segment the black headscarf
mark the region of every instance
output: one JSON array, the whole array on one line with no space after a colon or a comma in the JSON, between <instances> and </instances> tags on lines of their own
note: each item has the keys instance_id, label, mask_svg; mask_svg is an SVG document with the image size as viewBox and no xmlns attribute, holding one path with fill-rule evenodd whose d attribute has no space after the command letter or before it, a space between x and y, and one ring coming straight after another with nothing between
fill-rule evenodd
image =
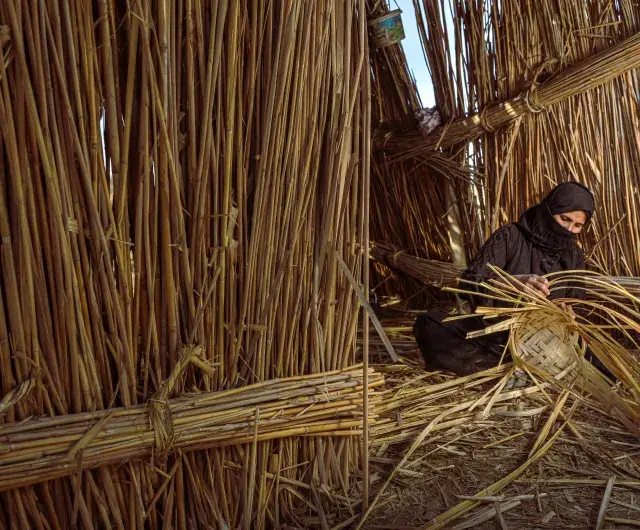
<instances>
[{"instance_id":1,"label":"black headscarf","mask_svg":"<svg viewBox=\"0 0 640 530\"><path fill-rule=\"evenodd\" d=\"M564 252L573 245L576 235L562 226L554 219L554 215L575 211L584 211L587 215L587 221L591 219L595 209L594 196L586 186L576 182L566 182L557 186L543 199L541 203L525 211L517 224L524 234L535 245L545 252L558 255Z\"/></svg>"}]
</instances>

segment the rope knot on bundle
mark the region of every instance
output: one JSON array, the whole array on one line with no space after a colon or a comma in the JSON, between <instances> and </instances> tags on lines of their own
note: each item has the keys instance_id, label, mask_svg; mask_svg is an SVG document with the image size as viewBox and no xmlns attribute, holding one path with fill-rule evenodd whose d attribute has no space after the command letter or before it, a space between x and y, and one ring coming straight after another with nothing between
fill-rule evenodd
<instances>
[{"instance_id":1,"label":"rope knot on bundle","mask_svg":"<svg viewBox=\"0 0 640 530\"><path fill-rule=\"evenodd\" d=\"M537 96L537 87L538 85L534 82L524 93L523 98L525 103L527 107L530 112L536 114L548 110L548 107L542 104L539 100Z\"/></svg>"},{"instance_id":2,"label":"rope knot on bundle","mask_svg":"<svg viewBox=\"0 0 640 530\"><path fill-rule=\"evenodd\" d=\"M383 256L383 263L388 267L393 269L397 268L397 260L399 256L405 252L404 250L398 250L394 252L385 253Z\"/></svg>"},{"instance_id":3,"label":"rope knot on bundle","mask_svg":"<svg viewBox=\"0 0 640 530\"><path fill-rule=\"evenodd\" d=\"M497 130L495 128L489 124L487 117L487 112L490 108L487 106L480 112L479 117L479 123L482 128L487 132L489 133L493 133Z\"/></svg>"},{"instance_id":4,"label":"rope knot on bundle","mask_svg":"<svg viewBox=\"0 0 640 530\"><path fill-rule=\"evenodd\" d=\"M172 413L169 403L169 397L173 390L176 383L190 363L201 360L203 349L201 345L189 345L183 347L180 355L169 377L163 381L159 389L147 403L149 423L154 433L156 450L163 455L168 454L175 441L175 437Z\"/></svg>"},{"instance_id":5,"label":"rope knot on bundle","mask_svg":"<svg viewBox=\"0 0 640 530\"><path fill-rule=\"evenodd\" d=\"M529 111L535 114L548 110L548 106L541 103L538 98L537 91L539 84L538 79L542 72L548 67L556 63L557 59L553 58L545 61L539 66L534 75L533 80L529 88L523 92L522 97Z\"/></svg>"}]
</instances>

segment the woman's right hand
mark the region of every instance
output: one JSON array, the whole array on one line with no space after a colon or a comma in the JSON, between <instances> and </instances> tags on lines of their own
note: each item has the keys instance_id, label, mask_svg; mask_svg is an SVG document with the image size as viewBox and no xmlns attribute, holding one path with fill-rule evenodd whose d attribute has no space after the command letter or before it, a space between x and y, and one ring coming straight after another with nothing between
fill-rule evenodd
<instances>
[{"instance_id":1,"label":"woman's right hand","mask_svg":"<svg viewBox=\"0 0 640 530\"><path fill-rule=\"evenodd\" d=\"M517 275L513 277L519 281L513 283L515 287L521 291L526 292L536 291L547 297L551 294L549 287L549 283L547 279L541 276L533 274L528 274L524 275Z\"/></svg>"}]
</instances>

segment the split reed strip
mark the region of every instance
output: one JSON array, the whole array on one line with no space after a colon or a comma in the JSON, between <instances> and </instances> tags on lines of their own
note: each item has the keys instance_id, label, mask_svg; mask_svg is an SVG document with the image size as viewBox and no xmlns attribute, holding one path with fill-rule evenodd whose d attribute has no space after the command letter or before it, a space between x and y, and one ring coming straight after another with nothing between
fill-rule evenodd
<instances>
[{"instance_id":1,"label":"split reed strip","mask_svg":"<svg viewBox=\"0 0 640 530\"><path fill-rule=\"evenodd\" d=\"M358 283L364 283L365 271L370 104L365 5L341 0L258 2L195 0L114 2L8 0L0 4L0 366L2 396L32 379L35 388L0 416L1 429L31 418L60 417L148 403L175 367L182 344L203 347L202 359L189 365L173 387L174 394L226 391L272 379L331 371L354 365L359 302L335 259L336 251ZM266 472L301 482L315 472L327 487L342 487L359 464L358 442L314 439L259 441L239 439L248 445L207 450L79 471L71 477L1 493L0 528L94 528L93 523L120 528L252 525L259 529L294 516L299 501L294 488L269 487ZM221 466L224 461L237 462L241 471ZM344 435L348 427L334 424L333 431Z\"/></svg>"}]
</instances>

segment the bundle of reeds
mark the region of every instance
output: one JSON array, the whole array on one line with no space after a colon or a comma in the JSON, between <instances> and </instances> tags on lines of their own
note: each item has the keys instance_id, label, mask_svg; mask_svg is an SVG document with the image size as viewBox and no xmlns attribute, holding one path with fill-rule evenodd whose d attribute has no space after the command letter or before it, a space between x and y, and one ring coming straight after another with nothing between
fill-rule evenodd
<instances>
[{"instance_id":1,"label":"bundle of reeds","mask_svg":"<svg viewBox=\"0 0 640 530\"><path fill-rule=\"evenodd\" d=\"M353 436L362 434L363 409L362 396L362 366L355 366L347 370L268 381L225 391L191 394L163 401L160 395L148 404L127 408L121 407L94 413L80 413L52 418L34 419L3 427L0 433L0 491L17 488L69 475L86 469L166 454L301 435L328 436ZM368 383L370 390L384 383L384 378L370 370ZM373 407L378 403L377 395L371 394L369 404L369 415L373 420Z\"/></svg>"},{"instance_id":2,"label":"bundle of reeds","mask_svg":"<svg viewBox=\"0 0 640 530\"><path fill-rule=\"evenodd\" d=\"M462 269L453 263L434 260L428 260L420 258L398 250L391 244L374 242L371 247L370 254L372 259L389 267L394 270L401 272L420 281L424 284L439 287L449 287L457 285Z\"/></svg>"},{"instance_id":3,"label":"bundle of reeds","mask_svg":"<svg viewBox=\"0 0 640 530\"><path fill-rule=\"evenodd\" d=\"M365 1L265 2L219 0L46 1L7 0L0 3L0 258L0 376L3 397L31 379L31 397L3 410L0 429L33 418L67 416L149 403L177 364L180 344L202 346L202 363L188 365L177 392L218 392L272 379L334 370L354 364L359 300L335 255L345 263L356 284L367 284L369 144L370 100ZM340 486L358 466L360 448L349 440L303 438L262 442L102 467L31 488L11 490L0 495L0 528L93 528L95 523L119 528L213 526L260 527L286 519L300 501L296 487L272 488L266 481L267 472L306 483L319 477L329 487Z\"/></svg>"}]
</instances>

